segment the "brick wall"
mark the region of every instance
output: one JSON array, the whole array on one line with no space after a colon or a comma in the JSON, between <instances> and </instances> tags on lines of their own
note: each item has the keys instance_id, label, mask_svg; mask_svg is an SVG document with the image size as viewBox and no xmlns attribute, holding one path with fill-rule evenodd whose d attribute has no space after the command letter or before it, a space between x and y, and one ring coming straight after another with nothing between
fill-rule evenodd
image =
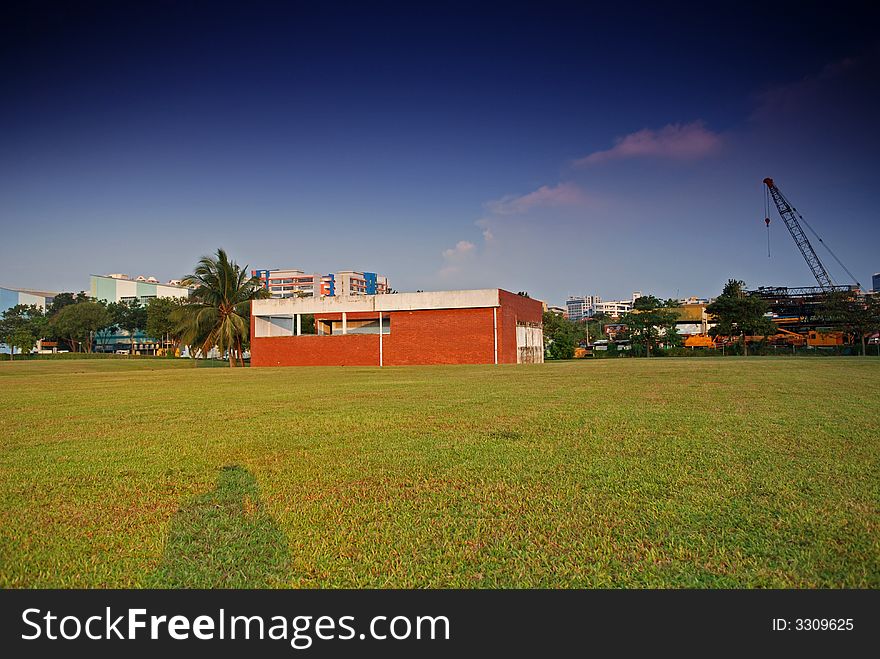
<instances>
[{"instance_id":1,"label":"brick wall","mask_svg":"<svg viewBox=\"0 0 880 659\"><path fill-rule=\"evenodd\" d=\"M346 334L348 335L328 336L306 335L300 336L255 338L251 339L251 366L319 366L334 365L338 366L379 365L379 352L378 335L366 335Z\"/></svg>"},{"instance_id":2,"label":"brick wall","mask_svg":"<svg viewBox=\"0 0 880 659\"><path fill-rule=\"evenodd\" d=\"M517 363L516 327L517 321L533 323L542 323L543 306L541 302L533 299L517 295L500 289L499 296L501 306L499 310L499 363Z\"/></svg>"},{"instance_id":3,"label":"brick wall","mask_svg":"<svg viewBox=\"0 0 880 659\"><path fill-rule=\"evenodd\" d=\"M384 338L384 365L436 364L494 363L493 317L491 308L477 309L464 309L409 311L394 312L390 314L390 334Z\"/></svg>"}]
</instances>

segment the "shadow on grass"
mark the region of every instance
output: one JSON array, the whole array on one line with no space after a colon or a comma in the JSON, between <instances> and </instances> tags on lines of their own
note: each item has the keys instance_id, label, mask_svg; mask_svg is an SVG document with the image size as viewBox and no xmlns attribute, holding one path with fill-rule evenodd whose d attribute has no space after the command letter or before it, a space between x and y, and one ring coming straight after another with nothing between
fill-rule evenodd
<instances>
[{"instance_id":1,"label":"shadow on grass","mask_svg":"<svg viewBox=\"0 0 880 659\"><path fill-rule=\"evenodd\" d=\"M267 588L287 585L290 574L290 557L286 538L272 517L263 509L257 484L253 475L241 466L222 467L216 489L192 499L181 507L172 519L169 534L161 561L155 572L150 576L146 585L155 588Z\"/></svg>"}]
</instances>

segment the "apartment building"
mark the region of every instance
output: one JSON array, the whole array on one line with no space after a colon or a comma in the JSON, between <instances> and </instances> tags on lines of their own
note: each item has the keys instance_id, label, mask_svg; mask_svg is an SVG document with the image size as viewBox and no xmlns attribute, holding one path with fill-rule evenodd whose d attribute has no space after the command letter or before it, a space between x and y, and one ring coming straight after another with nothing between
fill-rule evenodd
<instances>
[{"instance_id":1,"label":"apartment building","mask_svg":"<svg viewBox=\"0 0 880 659\"><path fill-rule=\"evenodd\" d=\"M261 280L274 298L312 297L385 294L389 292L390 288L387 277L370 272L352 271L341 271L324 275L317 273L309 273L296 269L254 269L251 274Z\"/></svg>"},{"instance_id":2,"label":"apartment building","mask_svg":"<svg viewBox=\"0 0 880 659\"><path fill-rule=\"evenodd\" d=\"M613 318L617 318L626 313L632 311L634 301L643 295L640 291L635 291L629 300L619 300L603 301L599 295L575 296L569 297L566 303L569 319L577 322L598 315L605 315Z\"/></svg>"},{"instance_id":3,"label":"apartment building","mask_svg":"<svg viewBox=\"0 0 880 659\"><path fill-rule=\"evenodd\" d=\"M593 315L593 309L594 305L601 302L601 298L596 295L591 295L587 296L572 296L568 298L566 302L567 315L567 319L577 322L589 317Z\"/></svg>"}]
</instances>

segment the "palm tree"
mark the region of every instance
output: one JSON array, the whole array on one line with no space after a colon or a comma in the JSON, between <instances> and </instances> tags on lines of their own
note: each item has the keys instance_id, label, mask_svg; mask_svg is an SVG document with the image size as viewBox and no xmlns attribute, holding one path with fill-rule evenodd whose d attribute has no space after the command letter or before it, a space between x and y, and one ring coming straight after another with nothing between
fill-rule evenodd
<instances>
[{"instance_id":1,"label":"palm tree","mask_svg":"<svg viewBox=\"0 0 880 659\"><path fill-rule=\"evenodd\" d=\"M182 306L176 316L183 341L190 346L198 346L205 355L215 345L222 354L228 352L230 367L236 366L236 357L243 366L242 345L247 339L249 332L250 304L253 299L268 297L268 293L258 278L247 275L248 266L242 268L229 259L223 248L217 250L216 256L205 256L200 259L193 273L185 278L185 284L195 287L187 303Z\"/></svg>"}]
</instances>

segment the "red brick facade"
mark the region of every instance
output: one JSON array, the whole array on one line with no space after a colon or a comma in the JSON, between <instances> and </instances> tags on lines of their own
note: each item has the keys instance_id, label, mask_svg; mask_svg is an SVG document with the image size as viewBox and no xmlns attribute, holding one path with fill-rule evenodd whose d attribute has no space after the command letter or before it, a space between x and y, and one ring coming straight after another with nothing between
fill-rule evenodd
<instances>
[{"instance_id":1,"label":"red brick facade","mask_svg":"<svg viewBox=\"0 0 880 659\"><path fill-rule=\"evenodd\" d=\"M495 360L495 348L493 311L497 316L498 363L517 363L516 322L541 323L542 306L540 302L500 290L500 307L442 309L434 310L390 311L382 314L391 332L382 336L382 365L449 364L492 364ZM379 366L379 334L312 335L259 338L253 335L254 322L252 317L251 366ZM378 314L348 313L348 320L378 318ZM338 319L338 315L322 314L317 318Z\"/></svg>"}]
</instances>

